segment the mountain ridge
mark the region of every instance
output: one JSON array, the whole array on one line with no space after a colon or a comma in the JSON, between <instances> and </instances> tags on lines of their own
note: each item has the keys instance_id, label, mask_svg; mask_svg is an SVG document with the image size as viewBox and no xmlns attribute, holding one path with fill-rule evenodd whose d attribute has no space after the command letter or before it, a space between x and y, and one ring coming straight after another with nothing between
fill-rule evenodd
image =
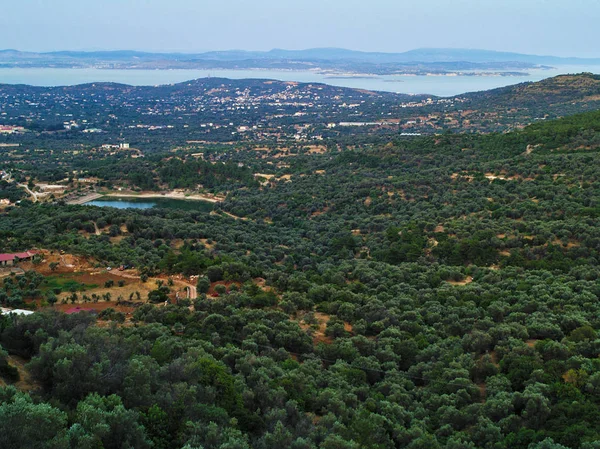
<instances>
[{"instance_id":1,"label":"mountain ridge","mask_svg":"<svg viewBox=\"0 0 600 449\"><path fill-rule=\"evenodd\" d=\"M491 50L454 48L419 48L403 52L370 52L331 47L293 50L275 48L268 51L230 50L184 53L186 52L151 52L131 50L85 51L72 51L66 50L46 52L32 52L9 49L0 50L0 63L29 60L45 60L49 62L67 60L129 61L137 59L147 61L239 61L256 60L299 61L358 62L375 64L426 63L438 62L505 63L512 62L525 63L533 65L558 64L581 65L587 64L600 65L600 58L563 57L548 55L535 55Z\"/></svg>"}]
</instances>

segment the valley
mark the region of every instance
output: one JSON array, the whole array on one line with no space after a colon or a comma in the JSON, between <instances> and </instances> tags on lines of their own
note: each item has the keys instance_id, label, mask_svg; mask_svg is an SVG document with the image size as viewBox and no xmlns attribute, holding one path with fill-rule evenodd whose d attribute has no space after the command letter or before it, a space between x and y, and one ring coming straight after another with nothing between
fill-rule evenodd
<instances>
[{"instance_id":1,"label":"valley","mask_svg":"<svg viewBox=\"0 0 600 449\"><path fill-rule=\"evenodd\" d=\"M104 442L83 415L101 410L102 421L132 447L341 448L542 448L550 439L563 447L591 449L598 439L600 224L600 120L597 75L581 74L452 98L414 98L322 86L259 81L204 80L152 88L99 84L56 89L0 85L5 122L24 128L0 137L0 244L5 262L0 279L0 304L9 311L0 316L0 394L8 405L23 401L45 419L61 419L47 433Z\"/></svg>"}]
</instances>

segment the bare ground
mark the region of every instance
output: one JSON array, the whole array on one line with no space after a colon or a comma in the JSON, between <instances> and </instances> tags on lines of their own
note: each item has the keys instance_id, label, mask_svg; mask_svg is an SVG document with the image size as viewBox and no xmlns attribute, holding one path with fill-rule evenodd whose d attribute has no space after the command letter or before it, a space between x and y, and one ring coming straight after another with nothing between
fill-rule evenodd
<instances>
[{"instance_id":1,"label":"bare ground","mask_svg":"<svg viewBox=\"0 0 600 449\"><path fill-rule=\"evenodd\" d=\"M452 285L457 286L462 286L470 284L472 281L473 283L473 278L470 276L469 276L464 279L460 281L455 281L449 280L445 281Z\"/></svg>"}]
</instances>

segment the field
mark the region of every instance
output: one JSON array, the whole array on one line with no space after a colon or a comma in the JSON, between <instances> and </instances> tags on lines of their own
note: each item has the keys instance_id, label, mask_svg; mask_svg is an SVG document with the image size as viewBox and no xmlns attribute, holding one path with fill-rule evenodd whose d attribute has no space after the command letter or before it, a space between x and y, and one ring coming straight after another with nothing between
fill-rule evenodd
<instances>
[{"instance_id":1,"label":"field","mask_svg":"<svg viewBox=\"0 0 600 449\"><path fill-rule=\"evenodd\" d=\"M41 263L22 263L22 269L35 271L45 276L45 280L40 289L44 294L51 292L56 294L58 301L52 308L62 311L72 311L78 307L85 310L93 310L98 312L111 308L130 315L136 307L147 302L148 294L157 288L157 282L168 283L168 276L151 277L146 282L142 281L137 271L132 269L121 271L116 269L108 270L104 267L100 268L95 261L70 254L61 254L49 251L42 251L44 258ZM193 283L188 282L181 276L175 276L172 280L173 284L169 295L170 301L175 302L178 294L181 299L187 297L187 288L192 287L192 298L195 293L195 287ZM51 306L42 305L41 300L36 300L35 304L43 309ZM211 293L217 295L212 285ZM52 263L59 264L53 268ZM74 300L73 293L77 296Z\"/></svg>"}]
</instances>

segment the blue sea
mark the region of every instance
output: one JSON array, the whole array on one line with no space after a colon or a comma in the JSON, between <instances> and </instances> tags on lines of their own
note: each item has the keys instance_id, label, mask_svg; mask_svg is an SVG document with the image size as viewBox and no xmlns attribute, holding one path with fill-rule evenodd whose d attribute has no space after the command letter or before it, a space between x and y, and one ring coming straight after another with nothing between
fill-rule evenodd
<instances>
[{"instance_id":1,"label":"blue sea","mask_svg":"<svg viewBox=\"0 0 600 449\"><path fill-rule=\"evenodd\" d=\"M529 71L527 76L374 76L357 77L353 76L334 76L314 71L234 70L122 70L100 69L46 69L0 68L0 83L13 84L26 84L38 86L59 86L98 82L114 82L135 85L156 85L176 83L209 76L236 79L251 78L306 82L316 82L339 86L372 90L411 94L429 94L439 96L452 96L468 92L487 90L528 81L537 81L561 74L587 72L600 73L600 66L562 66L546 70L538 69Z\"/></svg>"}]
</instances>

